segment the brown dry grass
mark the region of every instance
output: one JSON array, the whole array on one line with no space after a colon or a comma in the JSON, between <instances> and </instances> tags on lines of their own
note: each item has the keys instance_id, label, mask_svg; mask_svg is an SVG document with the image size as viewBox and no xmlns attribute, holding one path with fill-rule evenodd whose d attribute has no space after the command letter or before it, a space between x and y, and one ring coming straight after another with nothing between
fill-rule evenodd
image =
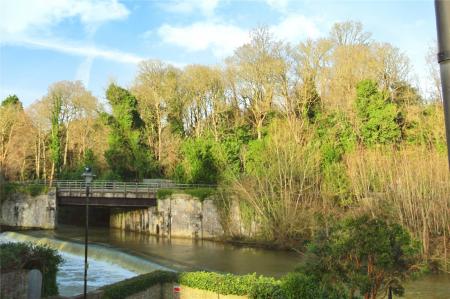
<instances>
[{"instance_id":1,"label":"brown dry grass","mask_svg":"<svg viewBox=\"0 0 450 299\"><path fill-rule=\"evenodd\" d=\"M376 216L389 217L393 220L399 222L409 230L417 239L421 240L423 257L440 262L447 270L449 261L450 203L450 175L446 155L434 151L416 147L397 150L392 148L383 148L372 150L360 150L346 156L347 169L354 193L358 200L359 208Z\"/></svg>"}]
</instances>

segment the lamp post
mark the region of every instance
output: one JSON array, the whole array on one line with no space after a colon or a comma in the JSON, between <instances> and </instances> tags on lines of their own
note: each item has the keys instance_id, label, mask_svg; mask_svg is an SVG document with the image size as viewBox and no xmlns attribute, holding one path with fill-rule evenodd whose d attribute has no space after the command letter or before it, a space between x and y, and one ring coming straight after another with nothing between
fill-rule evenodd
<instances>
[{"instance_id":1,"label":"lamp post","mask_svg":"<svg viewBox=\"0 0 450 299\"><path fill-rule=\"evenodd\" d=\"M92 172L91 168L89 167L85 167L85 172L81 175L84 177L85 181L86 194L85 209L85 253L84 274L84 299L86 299L87 293L87 281L88 261L87 259L88 255L88 237L89 215L89 198L90 186L95 176Z\"/></svg>"},{"instance_id":2,"label":"lamp post","mask_svg":"<svg viewBox=\"0 0 450 299\"><path fill-rule=\"evenodd\" d=\"M449 167L450 165L450 1L446 0L435 0L435 7L438 42L438 61L440 65L440 70L442 89L443 102L444 108L448 151Z\"/></svg>"}]
</instances>

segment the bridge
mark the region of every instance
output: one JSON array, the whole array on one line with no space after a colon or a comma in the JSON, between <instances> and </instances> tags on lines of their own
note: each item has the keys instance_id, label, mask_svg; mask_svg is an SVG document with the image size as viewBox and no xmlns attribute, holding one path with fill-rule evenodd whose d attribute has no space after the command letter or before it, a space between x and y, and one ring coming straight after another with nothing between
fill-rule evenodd
<instances>
[{"instance_id":1,"label":"bridge","mask_svg":"<svg viewBox=\"0 0 450 299\"><path fill-rule=\"evenodd\" d=\"M94 180L89 187L89 205L103 207L147 207L156 206L157 192L162 189L180 190L192 188L210 188L215 186L203 184L179 184L162 180L158 182L130 182L108 181ZM79 180L59 180L52 183L52 187L56 187L57 203L61 206L83 206L86 202L86 182Z\"/></svg>"}]
</instances>

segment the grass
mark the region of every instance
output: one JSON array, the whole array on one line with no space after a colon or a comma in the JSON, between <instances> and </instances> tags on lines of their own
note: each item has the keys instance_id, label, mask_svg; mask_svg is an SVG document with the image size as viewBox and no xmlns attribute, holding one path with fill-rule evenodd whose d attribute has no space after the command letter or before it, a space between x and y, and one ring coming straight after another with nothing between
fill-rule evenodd
<instances>
[{"instance_id":1,"label":"grass","mask_svg":"<svg viewBox=\"0 0 450 299\"><path fill-rule=\"evenodd\" d=\"M216 189L207 187L199 187L199 188L177 189L159 189L157 193L157 198L160 199L165 199L173 195L174 194L186 194L198 199L201 201L203 201L216 193Z\"/></svg>"},{"instance_id":2,"label":"grass","mask_svg":"<svg viewBox=\"0 0 450 299\"><path fill-rule=\"evenodd\" d=\"M31 183L31 184L16 183L8 182L3 185L1 189L2 197L0 198L5 199L10 195L16 193L20 193L27 194L31 196L37 196L42 194L46 194L48 191L48 186L41 184L35 184Z\"/></svg>"}]
</instances>

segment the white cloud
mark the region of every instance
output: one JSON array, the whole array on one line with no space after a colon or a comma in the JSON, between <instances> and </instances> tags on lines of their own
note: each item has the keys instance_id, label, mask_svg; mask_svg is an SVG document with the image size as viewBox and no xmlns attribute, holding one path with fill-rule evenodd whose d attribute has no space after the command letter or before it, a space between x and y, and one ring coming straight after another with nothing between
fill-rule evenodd
<instances>
[{"instance_id":1,"label":"white cloud","mask_svg":"<svg viewBox=\"0 0 450 299\"><path fill-rule=\"evenodd\" d=\"M219 3L219 0L169 0L161 6L168 11L178 13L196 13L199 9L203 15L212 16L215 10Z\"/></svg>"},{"instance_id":2,"label":"white cloud","mask_svg":"<svg viewBox=\"0 0 450 299\"><path fill-rule=\"evenodd\" d=\"M87 56L81 63L78 67L76 72L75 79L83 82L86 88L88 88L89 87L90 77L92 67L94 59L94 57L92 56Z\"/></svg>"},{"instance_id":3,"label":"white cloud","mask_svg":"<svg viewBox=\"0 0 450 299\"><path fill-rule=\"evenodd\" d=\"M314 20L299 14L292 14L285 17L281 23L275 25L270 27L271 32L273 33L275 37L284 41L292 43L297 43L301 40L308 38L315 38L319 37L321 33Z\"/></svg>"},{"instance_id":4,"label":"white cloud","mask_svg":"<svg viewBox=\"0 0 450 299\"><path fill-rule=\"evenodd\" d=\"M211 50L216 57L224 57L231 54L235 49L249 40L249 36L248 31L233 25L228 25L211 22L197 22L185 27L181 26L173 26L166 24L161 26L157 32L163 42L175 45L185 49L190 52L207 50Z\"/></svg>"},{"instance_id":5,"label":"white cloud","mask_svg":"<svg viewBox=\"0 0 450 299\"><path fill-rule=\"evenodd\" d=\"M0 33L5 34L25 34L50 27L58 23L67 18L78 17L83 24L87 27L97 26L108 21L124 18L128 16L129 12L125 6L116 0L99 0L95 1L83 0L0 0Z\"/></svg>"},{"instance_id":6,"label":"white cloud","mask_svg":"<svg viewBox=\"0 0 450 299\"><path fill-rule=\"evenodd\" d=\"M217 58L222 58L232 54L235 49L249 41L249 30L230 24L221 23L212 21L207 21L203 22L198 22L185 26L174 26L167 24L162 25L156 32L164 43L174 45L184 49L189 52L203 51L210 50ZM299 14L292 14L284 18L280 23L270 26L269 30L273 33L275 38L281 40L292 43L296 43L305 38L316 38L320 36L320 31L316 25L314 20Z\"/></svg>"},{"instance_id":7,"label":"white cloud","mask_svg":"<svg viewBox=\"0 0 450 299\"><path fill-rule=\"evenodd\" d=\"M144 58L137 55L119 51L102 49L95 46L75 44L72 42L67 41L51 40L28 38L19 38L21 39L9 40L6 44L20 45L27 47L36 48L40 48L52 50L73 55L89 57L96 58L101 58L118 62L125 63L129 63L136 64L143 60Z\"/></svg>"}]
</instances>

